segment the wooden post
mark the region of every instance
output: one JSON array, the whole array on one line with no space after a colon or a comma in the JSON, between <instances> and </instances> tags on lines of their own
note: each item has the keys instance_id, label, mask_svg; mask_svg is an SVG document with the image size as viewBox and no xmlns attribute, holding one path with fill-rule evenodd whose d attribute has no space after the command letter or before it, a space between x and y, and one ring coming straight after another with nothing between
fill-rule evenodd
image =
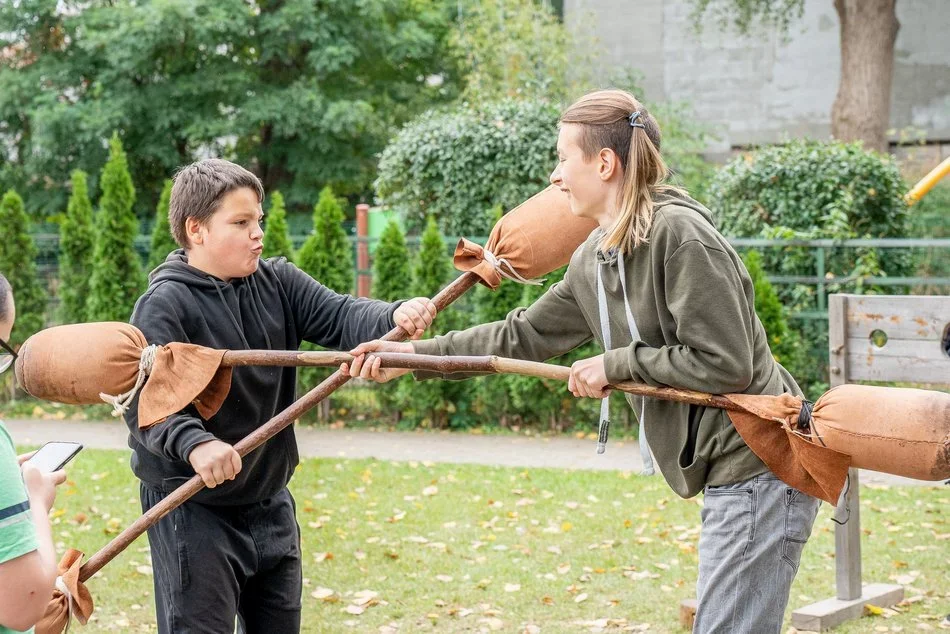
<instances>
[{"instance_id":1,"label":"wooden post","mask_svg":"<svg viewBox=\"0 0 950 634\"><path fill-rule=\"evenodd\" d=\"M835 526L836 574L836 584L837 598L843 601L858 599L861 595L861 562L858 470L849 469L849 484L838 503L837 515L842 518L847 518L846 524ZM832 295L829 304L829 387L835 387L848 382L847 354L847 295Z\"/></svg>"},{"instance_id":2,"label":"wooden post","mask_svg":"<svg viewBox=\"0 0 950 634\"><path fill-rule=\"evenodd\" d=\"M835 538L836 597L815 603L793 611L792 616L792 626L800 630L824 631L863 614L865 603L883 607L893 605L903 599L903 587L885 584L871 584L863 587L861 562L859 490L859 471L852 468L849 472L849 484L839 500L835 516L846 523L835 525ZM859 297L837 294L828 297L829 339L829 384L832 388L847 383L851 377L849 371L849 300L859 301Z\"/></svg>"},{"instance_id":3,"label":"wooden post","mask_svg":"<svg viewBox=\"0 0 950 634\"><path fill-rule=\"evenodd\" d=\"M357 297L369 297L371 286L371 274L368 272L370 267L368 225L368 221L369 205L364 203L356 205L357 250L357 268L359 272L357 279Z\"/></svg>"},{"instance_id":4,"label":"wooden post","mask_svg":"<svg viewBox=\"0 0 950 634\"><path fill-rule=\"evenodd\" d=\"M682 628L691 631L694 629L695 618L697 609L697 600L692 598L681 601L679 615L679 621Z\"/></svg>"}]
</instances>

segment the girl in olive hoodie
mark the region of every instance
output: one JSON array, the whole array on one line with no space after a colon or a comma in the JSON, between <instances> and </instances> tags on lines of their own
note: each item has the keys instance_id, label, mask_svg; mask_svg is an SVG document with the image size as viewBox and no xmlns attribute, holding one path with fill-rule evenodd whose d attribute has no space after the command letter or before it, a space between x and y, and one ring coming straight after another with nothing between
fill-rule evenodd
<instances>
[{"instance_id":1,"label":"girl in olive hoodie","mask_svg":"<svg viewBox=\"0 0 950 634\"><path fill-rule=\"evenodd\" d=\"M549 180L567 194L573 214L596 220L599 226L573 255L564 278L530 307L516 309L504 320L413 343L372 342L357 347L350 374L384 382L406 371L381 369L373 350L449 355L491 354L545 361L595 338L606 352L573 364L568 388L575 396L605 399L611 383L633 381L712 393L801 394L795 380L772 358L765 331L754 310L753 284L740 258L715 227L709 211L680 190L665 184L668 172L660 154L660 127L643 105L627 92L613 90L588 93L560 116L557 165ZM704 492L694 632L753 633L780 632L790 589L820 502L780 481L746 445L723 410L628 396L645 432L640 445L649 447L667 483L684 499ZM419 372L417 377L463 378L468 375L440 375Z\"/></svg>"}]
</instances>

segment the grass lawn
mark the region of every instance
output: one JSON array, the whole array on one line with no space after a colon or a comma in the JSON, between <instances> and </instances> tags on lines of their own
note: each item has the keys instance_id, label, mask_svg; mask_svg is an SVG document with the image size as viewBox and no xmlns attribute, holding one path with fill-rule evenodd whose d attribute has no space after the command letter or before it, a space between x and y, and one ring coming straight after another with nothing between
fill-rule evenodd
<instances>
[{"instance_id":1,"label":"grass lawn","mask_svg":"<svg viewBox=\"0 0 950 634\"><path fill-rule=\"evenodd\" d=\"M301 463L291 487L296 498L304 552L304 632L523 632L649 631L678 633L678 603L694 594L701 497L687 502L676 497L659 477L645 478L621 472L592 472L350 460L309 459ZM842 633L935 630L950 604L950 486L926 488L863 489L864 579L877 582L896 581L908 585L908 601L892 613L866 617L836 630ZM129 469L126 452L84 450L68 468L70 480L56 500L54 532L60 548L72 546L91 554L139 515L138 486ZM143 537L87 583L97 605L93 621L79 632L155 630L148 548ZM824 504L790 598L794 607L834 595L833 527L828 506Z\"/></svg>"}]
</instances>

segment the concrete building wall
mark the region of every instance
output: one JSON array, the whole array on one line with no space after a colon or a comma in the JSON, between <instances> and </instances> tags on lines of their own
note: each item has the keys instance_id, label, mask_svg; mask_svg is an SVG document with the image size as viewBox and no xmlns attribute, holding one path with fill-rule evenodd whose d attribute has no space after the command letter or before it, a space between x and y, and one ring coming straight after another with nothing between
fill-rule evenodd
<instances>
[{"instance_id":1,"label":"concrete building wall","mask_svg":"<svg viewBox=\"0 0 950 634\"><path fill-rule=\"evenodd\" d=\"M712 125L719 139L713 151L725 152L731 147L777 141L788 136L827 137L830 133L830 116L840 74L839 26L832 0L806 0L804 18L793 25L787 41L768 28L743 37L710 21L699 35L693 30L690 14L692 3L688 0L563 0L566 24L594 34L598 76L604 81L627 68L642 73L646 101L685 100L692 104L699 117ZM895 139L911 127L931 141L950 141L950 0L897 0L897 12L901 26L896 44L891 119Z\"/></svg>"}]
</instances>

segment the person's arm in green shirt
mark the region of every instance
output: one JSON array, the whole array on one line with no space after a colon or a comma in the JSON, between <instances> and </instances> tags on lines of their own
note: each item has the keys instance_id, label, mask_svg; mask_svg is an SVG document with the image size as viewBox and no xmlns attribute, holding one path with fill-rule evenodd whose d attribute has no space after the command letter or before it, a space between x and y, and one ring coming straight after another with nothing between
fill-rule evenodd
<instances>
[{"instance_id":1,"label":"person's arm in green shirt","mask_svg":"<svg viewBox=\"0 0 950 634\"><path fill-rule=\"evenodd\" d=\"M4 432L0 441L0 533L0 624L14 630L28 630L41 618L51 597L57 573L55 551L48 514L55 497L55 487L65 481L65 472L44 473L27 464L21 468L20 463L28 456L17 457L8 436Z\"/></svg>"}]
</instances>

